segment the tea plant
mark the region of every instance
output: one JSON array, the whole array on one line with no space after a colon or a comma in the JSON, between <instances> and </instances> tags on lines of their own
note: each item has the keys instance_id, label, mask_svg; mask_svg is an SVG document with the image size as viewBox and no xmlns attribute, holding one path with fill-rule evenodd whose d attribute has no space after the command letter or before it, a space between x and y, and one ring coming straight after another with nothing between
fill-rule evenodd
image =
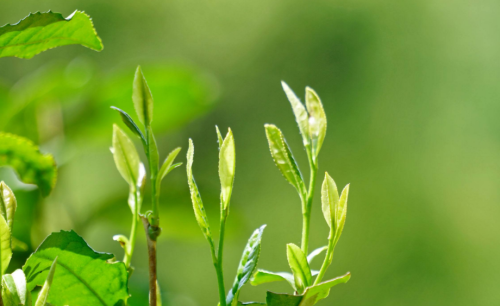
<instances>
[{"instance_id":1,"label":"tea plant","mask_svg":"<svg viewBox=\"0 0 500 306\"><path fill-rule=\"evenodd\" d=\"M340 237L345 223L349 185L344 188L340 196L335 183L328 173L325 174L321 192L322 208L325 219L330 229L328 240L328 245L315 250L308 255L310 221L316 176L318 168L318 158L326 133L327 121L321 100L314 90L308 87L306 89L306 103L305 107L286 83L282 82L283 88L290 102L301 134L308 158L310 171L309 188L305 187L304 179L289 147L280 129L273 124L266 124L265 129L272 157L275 163L285 178L297 191L301 201L303 221L301 247L291 243L287 245L287 257L292 273L284 272L272 272L264 270L258 270L250 281L254 285L277 281L288 281L296 295L283 295L268 293L267 300L268 305L312 305L328 296L331 287L349 281L350 273L328 281L322 282L324 276L332 261L335 247ZM326 250L326 255L320 270L316 271L310 268L312 260Z\"/></svg>"},{"instance_id":2,"label":"tea plant","mask_svg":"<svg viewBox=\"0 0 500 306\"><path fill-rule=\"evenodd\" d=\"M221 185L220 206L220 224L218 245L216 249L209 223L199 191L193 175L192 168L194 156L194 148L193 141L189 139L189 149L187 155L187 173L190 192L196 219L203 233L209 244L213 263L216 271L219 292L220 306L234 306L239 305L238 299L241 288L247 283L249 279L256 269L258 260L260 255L262 235L266 225L264 225L254 231L248 241L239 264L233 286L226 295L223 273L223 252L226 222L227 218L229 214L230 200L232 193L235 174L235 148L234 137L230 128L225 138L223 138L218 128L216 128L219 146L219 176Z\"/></svg>"}]
</instances>

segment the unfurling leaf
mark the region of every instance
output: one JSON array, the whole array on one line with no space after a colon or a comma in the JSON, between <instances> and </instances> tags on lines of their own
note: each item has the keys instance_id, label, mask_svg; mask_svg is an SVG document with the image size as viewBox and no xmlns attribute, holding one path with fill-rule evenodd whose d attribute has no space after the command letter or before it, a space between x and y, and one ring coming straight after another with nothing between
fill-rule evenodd
<instances>
[{"instance_id":1,"label":"unfurling leaf","mask_svg":"<svg viewBox=\"0 0 500 306\"><path fill-rule=\"evenodd\" d=\"M264 225L257 229L256 229L249 239L242 255L237 272L237 274L232 288L229 292L226 301L226 305L236 305L237 299L238 298L240 289L246 284L256 269L260 254L261 247L261 243L262 235L266 225Z\"/></svg>"},{"instance_id":2,"label":"unfurling leaf","mask_svg":"<svg viewBox=\"0 0 500 306\"><path fill-rule=\"evenodd\" d=\"M222 136L218 127L217 125L216 127L216 131L218 138L218 142L219 150L220 150L224 140Z\"/></svg>"},{"instance_id":3,"label":"unfurling leaf","mask_svg":"<svg viewBox=\"0 0 500 306\"><path fill-rule=\"evenodd\" d=\"M165 176L172 170L181 165L181 163L177 164L173 166L172 165L173 162L181 150L181 148L179 147L175 149L168 155L158 173L157 185L158 184L157 188L158 188Z\"/></svg>"},{"instance_id":4,"label":"unfurling leaf","mask_svg":"<svg viewBox=\"0 0 500 306\"><path fill-rule=\"evenodd\" d=\"M12 190L2 181L0 184L0 212L6 221L12 233L14 217L15 212L17 208L17 202L14 194Z\"/></svg>"},{"instance_id":5,"label":"unfurling leaf","mask_svg":"<svg viewBox=\"0 0 500 306\"><path fill-rule=\"evenodd\" d=\"M291 285L295 292L296 291L294 277L291 273L285 272L273 272L259 269L254 275L251 280L251 285L255 286L266 283L273 282L282 281L286 281Z\"/></svg>"},{"instance_id":6,"label":"unfurling leaf","mask_svg":"<svg viewBox=\"0 0 500 306\"><path fill-rule=\"evenodd\" d=\"M322 206L323 214L327 223L331 229L335 230L336 226L336 209L339 203L339 196L336 184L335 183L328 173L325 173L325 177L322 186L321 194L322 196Z\"/></svg>"},{"instance_id":7,"label":"unfurling leaf","mask_svg":"<svg viewBox=\"0 0 500 306\"><path fill-rule=\"evenodd\" d=\"M328 248L328 246L324 246L319 248L313 251L307 256L307 260L309 264L310 265L314 258L321 254L323 252L327 250Z\"/></svg>"},{"instance_id":8,"label":"unfurling leaf","mask_svg":"<svg viewBox=\"0 0 500 306\"><path fill-rule=\"evenodd\" d=\"M150 90L146 80L143 74L140 66L138 66L136 71L134 80L133 85L133 93L132 97L134 104L134 106L140 122L144 124L146 127L150 125L153 119L153 98Z\"/></svg>"},{"instance_id":9,"label":"unfurling leaf","mask_svg":"<svg viewBox=\"0 0 500 306\"><path fill-rule=\"evenodd\" d=\"M266 124L265 128L271 154L275 163L287 181L294 186L301 197L305 197L306 191L302 176L294 158L285 140L281 131L274 125Z\"/></svg>"},{"instance_id":10,"label":"unfurling leaf","mask_svg":"<svg viewBox=\"0 0 500 306\"><path fill-rule=\"evenodd\" d=\"M290 102L301 134L303 139L304 146L308 146L310 144L309 121L309 117L305 107L300 101L300 100L286 83L282 81L282 85L283 89L287 96L287 97Z\"/></svg>"},{"instance_id":11,"label":"unfurling leaf","mask_svg":"<svg viewBox=\"0 0 500 306\"><path fill-rule=\"evenodd\" d=\"M140 165L141 164L140 160L139 155L134 144L128 136L115 124L113 127L113 154L115 163L117 168L121 175L129 185L129 186L135 190L136 186L138 186L139 179Z\"/></svg>"},{"instance_id":12,"label":"unfurling leaf","mask_svg":"<svg viewBox=\"0 0 500 306\"><path fill-rule=\"evenodd\" d=\"M287 257L289 265L294 275L295 283L297 291L302 292L306 288L312 284L312 276L311 272L306 256L300 248L294 244L291 243L287 245Z\"/></svg>"},{"instance_id":13,"label":"unfurling leaf","mask_svg":"<svg viewBox=\"0 0 500 306\"><path fill-rule=\"evenodd\" d=\"M53 262L51 266L46 280L38 296L35 306L45 306L47 302L49 294L52 284L55 272L57 260L57 256Z\"/></svg>"},{"instance_id":14,"label":"unfurling leaf","mask_svg":"<svg viewBox=\"0 0 500 306\"><path fill-rule=\"evenodd\" d=\"M36 146L29 140L22 137L7 133L0 132L0 167L5 166L10 166L16 171L19 176L21 181L28 184L37 184L43 196L48 196L56 183L57 169L55 162L52 156L42 154Z\"/></svg>"},{"instance_id":15,"label":"unfurling leaf","mask_svg":"<svg viewBox=\"0 0 500 306\"><path fill-rule=\"evenodd\" d=\"M9 264L12 257L11 240L11 231L6 221L3 216L0 216L0 275L4 274Z\"/></svg>"},{"instance_id":16,"label":"unfurling leaf","mask_svg":"<svg viewBox=\"0 0 500 306\"><path fill-rule=\"evenodd\" d=\"M194 156L194 147L193 143L191 139L189 139L189 147L187 155L187 170L188 182L190 190L191 198L196 219L203 233L209 242L213 241L212 240L212 236L208 220L199 191L194 178L192 171L192 167Z\"/></svg>"},{"instance_id":17,"label":"unfurling leaf","mask_svg":"<svg viewBox=\"0 0 500 306\"><path fill-rule=\"evenodd\" d=\"M30 291L27 290L26 282L26 278L22 270L18 269L11 274L6 274L2 276L2 298L5 306L16 306L21 305L32 306Z\"/></svg>"},{"instance_id":18,"label":"unfurling leaf","mask_svg":"<svg viewBox=\"0 0 500 306\"><path fill-rule=\"evenodd\" d=\"M42 286L47 278L51 266L56 257L58 267L55 272L50 294L47 302L54 305L66 305L77 306L100 305L112 306L118 305L128 299L128 275L126 265L122 262L109 262L114 258L113 254L96 252L79 236L73 231L61 231L48 236L26 262L23 268L28 282L28 290L32 290L37 286Z\"/></svg>"},{"instance_id":19,"label":"unfurling leaf","mask_svg":"<svg viewBox=\"0 0 500 306\"><path fill-rule=\"evenodd\" d=\"M131 131L135 134L140 137L142 142L145 147L146 145L146 140L141 130L130 116L129 114L122 110L116 107L112 106L111 108L119 112L120 115L122 120L130 130Z\"/></svg>"},{"instance_id":20,"label":"unfurling leaf","mask_svg":"<svg viewBox=\"0 0 500 306\"><path fill-rule=\"evenodd\" d=\"M318 155L326 135L327 124L327 120L325 112L323 106L319 97L316 93L312 88L306 87L306 105L309 115L309 125L310 135L312 146L313 160L316 162Z\"/></svg>"},{"instance_id":21,"label":"unfurling leaf","mask_svg":"<svg viewBox=\"0 0 500 306\"><path fill-rule=\"evenodd\" d=\"M19 22L12 25L8 24L0 27L0 57L7 57L11 56L28 59L41 52L57 47L67 45L79 44L96 51L101 51L103 48L102 42L97 34L89 16L82 12L76 11L65 19L61 14L48 11L49 12L31 14Z\"/></svg>"},{"instance_id":22,"label":"unfurling leaf","mask_svg":"<svg viewBox=\"0 0 500 306\"><path fill-rule=\"evenodd\" d=\"M229 203L233 187L234 180L235 174L235 148L234 137L230 128L220 148L219 155L219 174L221 185L221 199L223 207L222 207L225 211Z\"/></svg>"}]
</instances>

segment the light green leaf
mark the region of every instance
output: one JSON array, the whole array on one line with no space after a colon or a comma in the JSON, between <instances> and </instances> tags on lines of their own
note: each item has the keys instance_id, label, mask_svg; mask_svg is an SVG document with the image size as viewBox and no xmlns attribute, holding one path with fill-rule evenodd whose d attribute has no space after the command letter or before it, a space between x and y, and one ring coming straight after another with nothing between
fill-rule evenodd
<instances>
[{"instance_id":1,"label":"light green leaf","mask_svg":"<svg viewBox=\"0 0 500 306\"><path fill-rule=\"evenodd\" d=\"M28 259L23 268L27 278L28 290L32 290L37 286L42 286L47 278L51 266L54 260L58 258L57 265L48 302L55 305L64 305L79 306L98 305L113 306L128 299L128 275L126 265L121 262L109 262L115 257L111 254L94 252L84 240L73 231L62 231L49 235L46 239Z\"/></svg>"},{"instance_id":2,"label":"light green leaf","mask_svg":"<svg viewBox=\"0 0 500 306\"><path fill-rule=\"evenodd\" d=\"M237 274L232 288L229 292L226 301L226 305L236 305L238 295L241 289L248 281L256 269L260 254L261 248L261 241L264 229L265 229L266 225L264 225L259 228L255 230L249 239L243 253L237 270Z\"/></svg>"},{"instance_id":3,"label":"light green leaf","mask_svg":"<svg viewBox=\"0 0 500 306\"><path fill-rule=\"evenodd\" d=\"M338 207L336 209L336 224L335 239L335 243L338 241L342 233L344 226L346 218L347 209L347 205L349 189L350 185L348 184L343 190L340 198Z\"/></svg>"},{"instance_id":4,"label":"light green leaf","mask_svg":"<svg viewBox=\"0 0 500 306\"><path fill-rule=\"evenodd\" d=\"M56 266L57 261L57 257L56 257L53 262L51 266L45 282L38 296L35 306L45 306L48 299L50 289L51 289L52 284L54 277Z\"/></svg>"},{"instance_id":5,"label":"light green leaf","mask_svg":"<svg viewBox=\"0 0 500 306\"><path fill-rule=\"evenodd\" d=\"M289 86L282 80L282 86L285 93L286 93L287 97L290 102L301 134L303 139L304 146L308 146L310 144L309 123L309 117L307 112L303 104L301 103L299 98L295 94Z\"/></svg>"},{"instance_id":6,"label":"light green leaf","mask_svg":"<svg viewBox=\"0 0 500 306\"><path fill-rule=\"evenodd\" d=\"M305 255L301 249L293 243L287 244L287 257L289 265L293 273L296 287L298 292L303 292L304 289L312 284L312 276L310 268Z\"/></svg>"},{"instance_id":7,"label":"light green leaf","mask_svg":"<svg viewBox=\"0 0 500 306\"><path fill-rule=\"evenodd\" d=\"M161 290L159 284L157 280L156 281L156 291L157 305L155 306L162 306Z\"/></svg>"},{"instance_id":8,"label":"light green leaf","mask_svg":"<svg viewBox=\"0 0 500 306\"><path fill-rule=\"evenodd\" d=\"M223 142L219 152L219 174L221 185L221 199L224 211L229 204L234 182L235 172L235 146L233 134L230 128Z\"/></svg>"},{"instance_id":9,"label":"light green leaf","mask_svg":"<svg viewBox=\"0 0 500 306\"><path fill-rule=\"evenodd\" d=\"M342 276L333 279L308 288L307 289L304 295L303 301L301 302L300 306L308 306L316 304L319 301L328 297L331 288L336 285L347 282L350 279L351 275L348 271L348 273Z\"/></svg>"},{"instance_id":10,"label":"light green leaf","mask_svg":"<svg viewBox=\"0 0 500 306\"><path fill-rule=\"evenodd\" d=\"M138 184L139 180L140 163L140 158L138 153L134 144L128 136L115 124L113 127L113 155L116 166L121 175L129 185L131 188L135 189Z\"/></svg>"},{"instance_id":11,"label":"light green leaf","mask_svg":"<svg viewBox=\"0 0 500 306\"><path fill-rule=\"evenodd\" d=\"M57 176L57 168L54 160L51 155L43 155L35 145L29 140L22 137L7 133L0 132L0 167L5 166L10 166L15 170L23 182L29 184L37 184L43 196L48 196L55 185Z\"/></svg>"},{"instance_id":12,"label":"light green leaf","mask_svg":"<svg viewBox=\"0 0 500 306\"><path fill-rule=\"evenodd\" d=\"M294 186L301 197L305 197L306 191L301 173L281 131L274 125L266 124L265 126L266 134L273 159L275 163L287 181Z\"/></svg>"},{"instance_id":13,"label":"light green leaf","mask_svg":"<svg viewBox=\"0 0 500 306\"><path fill-rule=\"evenodd\" d=\"M312 142L312 147L313 159L316 161L318 155L326 135L327 124L327 120L325 112L323 106L319 97L316 93L312 88L306 87L306 106L309 113L309 125L310 135Z\"/></svg>"},{"instance_id":14,"label":"light green leaf","mask_svg":"<svg viewBox=\"0 0 500 306\"><path fill-rule=\"evenodd\" d=\"M76 11L65 19L61 14L48 11L49 12L31 14L19 22L12 25L8 24L0 27L0 57L7 57L11 56L28 59L41 52L57 47L67 45L79 44L96 51L101 51L103 48L102 42L95 30L90 17L82 12Z\"/></svg>"},{"instance_id":15,"label":"light green leaf","mask_svg":"<svg viewBox=\"0 0 500 306\"><path fill-rule=\"evenodd\" d=\"M322 208L323 214L327 223L331 229L335 230L336 226L336 209L339 203L339 196L338 192L337 187L334 181L326 171L324 180L322 186L321 195L322 193Z\"/></svg>"},{"instance_id":16,"label":"light green leaf","mask_svg":"<svg viewBox=\"0 0 500 306\"><path fill-rule=\"evenodd\" d=\"M153 98L150 90L146 80L143 74L140 66L138 66L136 71L134 80L133 85L133 93L132 97L134 104L134 106L140 122L144 124L146 127L150 125L153 119Z\"/></svg>"},{"instance_id":17,"label":"light green leaf","mask_svg":"<svg viewBox=\"0 0 500 306\"><path fill-rule=\"evenodd\" d=\"M189 139L189 147L187 155L187 170L188 182L190 190L191 198L196 219L203 233L209 242L212 242L212 236L208 220L199 191L194 178L192 171L192 167L194 156L194 147L193 143L191 139Z\"/></svg>"},{"instance_id":18,"label":"light green leaf","mask_svg":"<svg viewBox=\"0 0 500 306\"><path fill-rule=\"evenodd\" d=\"M10 262L12 256L11 241L11 231L6 221L3 216L0 216L0 275L4 274Z\"/></svg>"},{"instance_id":19,"label":"light green leaf","mask_svg":"<svg viewBox=\"0 0 500 306\"><path fill-rule=\"evenodd\" d=\"M181 148L179 147L175 149L168 155L159 171L158 175L157 184L157 186L158 190L161 183L161 182L164 178L171 170L175 169L175 167L171 167L173 162L181 150ZM180 166L180 164L177 165Z\"/></svg>"},{"instance_id":20,"label":"light green leaf","mask_svg":"<svg viewBox=\"0 0 500 306\"><path fill-rule=\"evenodd\" d=\"M0 184L0 212L6 221L12 233L12 231L15 212L17 208L17 201L13 192L3 181Z\"/></svg>"},{"instance_id":21,"label":"light green leaf","mask_svg":"<svg viewBox=\"0 0 500 306\"><path fill-rule=\"evenodd\" d=\"M328 249L328 246L324 246L319 248L318 248L313 251L307 256L307 260L309 264L309 266L314 259L316 257Z\"/></svg>"},{"instance_id":22,"label":"light green leaf","mask_svg":"<svg viewBox=\"0 0 500 306\"><path fill-rule=\"evenodd\" d=\"M285 272L273 272L259 269L254 275L250 281L253 286L255 286L266 283L273 282L282 281L286 281L291 285L295 292L296 291L294 277L291 273Z\"/></svg>"},{"instance_id":23,"label":"light green leaf","mask_svg":"<svg viewBox=\"0 0 500 306\"><path fill-rule=\"evenodd\" d=\"M218 139L218 143L219 149L220 150L224 140L222 136L218 127L217 125L216 127L216 131Z\"/></svg>"},{"instance_id":24,"label":"light green leaf","mask_svg":"<svg viewBox=\"0 0 500 306\"><path fill-rule=\"evenodd\" d=\"M26 278L22 270L18 269L11 274L6 274L2 276L2 298L5 306L14 306L23 305L32 306L30 291L27 290L26 283Z\"/></svg>"},{"instance_id":25,"label":"light green leaf","mask_svg":"<svg viewBox=\"0 0 500 306\"><path fill-rule=\"evenodd\" d=\"M131 131L135 134L140 137L142 142L145 147L146 145L146 140L141 130L130 116L129 114L122 110L116 107L112 106L111 108L119 112L120 115L122 120L130 130Z\"/></svg>"}]
</instances>

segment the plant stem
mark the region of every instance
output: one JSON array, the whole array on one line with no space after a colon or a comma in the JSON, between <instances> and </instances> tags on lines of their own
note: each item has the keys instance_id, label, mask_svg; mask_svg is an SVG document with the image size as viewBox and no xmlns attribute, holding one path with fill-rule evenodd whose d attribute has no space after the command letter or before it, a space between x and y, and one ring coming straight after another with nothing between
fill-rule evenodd
<instances>
[{"instance_id":1,"label":"plant stem","mask_svg":"<svg viewBox=\"0 0 500 306\"><path fill-rule=\"evenodd\" d=\"M156 241L152 240L149 234L149 230L151 226L147 218L141 215L141 219L143 223L146 235L148 247L149 271L149 306L157 306L157 290L156 286L157 274L157 268L156 245Z\"/></svg>"},{"instance_id":2,"label":"plant stem","mask_svg":"<svg viewBox=\"0 0 500 306\"><path fill-rule=\"evenodd\" d=\"M132 224L131 228L131 232L129 237L129 241L128 248L125 252L125 256L123 261L127 267L128 269L130 266L132 257L135 247L136 234L137 230L136 231L139 214L139 210L138 212L139 206L139 202L138 197L137 190L134 190L134 203L135 201L134 210Z\"/></svg>"},{"instance_id":3,"label":"plant stem","mask_svg":"<svg viewBox=\"0 0 500 306\"><path fill-rule=\"evenodd\" d=\"M319 273L314 283L314 285L316 285L320 283L326 272L326 271L331 264L332 262L334 250L336 243L334 236L334 230L332 229L330 233L330 239L328 249L323 263Z\"/></svg>"},{"instance_id":4,"label":"plant stem","mask_svg":"<svg viewBox=\"0 0 500 306\"><path fill-rule=\"evenodd\" d=\"M218 251L216 271L217 270L218 283L220 302L220 306L226 306L225 287L224 283L223 270L223 250L225 233L225 229L227 214L226 210L221 209L220 223L219 240Z\"/></svg>"},{"instance_id":5,"label":"plant stem","mask_svg":"<svg viewBox=\"0 0 500 306\"><path fill-rule=\"evenodd\" d=\"M303 205L303 225L301 247L302 250L307 256L308 252L309 234L310 224L310 220L312 208L312 202L314 194L316 177L317 170L317 166L312 158L312 154L308 152L309 163L310 169L310 175L309 186L307 194L305 201L305 205Z\"/></svg>"}]
</instances>

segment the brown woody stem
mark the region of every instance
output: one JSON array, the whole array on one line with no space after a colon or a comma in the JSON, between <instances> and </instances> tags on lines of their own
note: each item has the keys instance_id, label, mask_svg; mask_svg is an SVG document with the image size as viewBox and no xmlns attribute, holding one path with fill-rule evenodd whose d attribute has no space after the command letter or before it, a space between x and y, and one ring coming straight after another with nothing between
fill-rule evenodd
<instances>
[{"instance_id":1,"label":"brown woody stem","mask_svg":"<svg viewBox=\"0 0 500 306\"><path fill-rule=\"evenodd\" d=\"M152 240L150 236L150 229L151 225L145 216L140 216L143 223L146 235L148 248L149 270L149 306L157 306L157 266L156 241Z\"/></svg>"}]
</instances>

